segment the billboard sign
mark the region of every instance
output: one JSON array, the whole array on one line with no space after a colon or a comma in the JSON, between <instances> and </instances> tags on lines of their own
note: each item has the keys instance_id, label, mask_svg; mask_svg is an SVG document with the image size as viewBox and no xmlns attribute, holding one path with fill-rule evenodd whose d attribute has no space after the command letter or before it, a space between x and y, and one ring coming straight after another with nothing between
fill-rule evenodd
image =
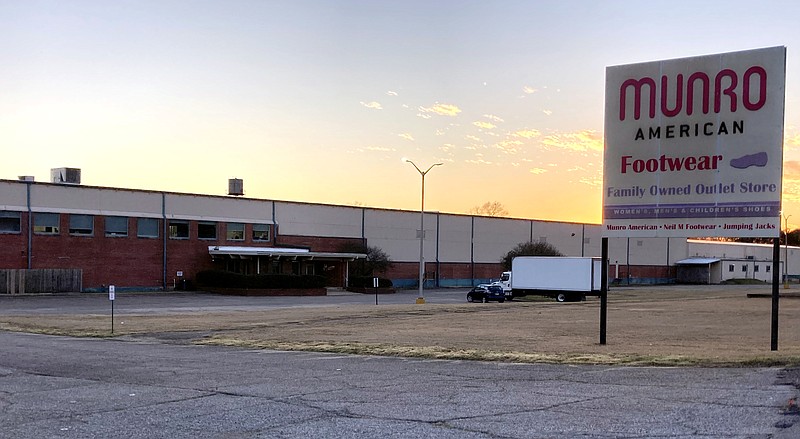
<instances>
[{"instance_id":1,"label":"billboard sign","mask_svg":"<svg viewBox=\"0 0 800 439\"><path fill-rule=\"evenodd\" d=\"M603 191L603 237L778 237L780 232L786 47L772 47L763 49L609 67L606 71L605 136Z\"/></svg>"}]
</instances>

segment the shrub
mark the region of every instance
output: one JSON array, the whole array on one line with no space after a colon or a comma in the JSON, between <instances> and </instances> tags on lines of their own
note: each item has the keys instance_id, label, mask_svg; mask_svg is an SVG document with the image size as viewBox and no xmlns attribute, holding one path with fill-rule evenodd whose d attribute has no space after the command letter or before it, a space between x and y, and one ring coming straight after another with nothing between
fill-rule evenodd
<instances>
[{"instance_id":1,"label":"shrub","mask_svg":"<svg viewBox=\"0 0 800 439\"><path fill-rule=\"evenodd\" d=\"M229 288L274 289L300 289L321 288L325 287L325 277L313 275L264 274L260 275L245 275L223 271L211 270L207 270L197 274L196 280L199 285L208 287Z\"/></svg>"},{"instance_id":2,"label":"shrub","mask_svg":"<svg viewBox=\"0 0 800 439\"><path fill-rule=\"evenodd\" d=\"M513 258L519 256L564 256L561 252L551 244L544 242L525 242L517 245L502 258L501 263L504 270L511 270Z\"/></svg>"}]
</instances>

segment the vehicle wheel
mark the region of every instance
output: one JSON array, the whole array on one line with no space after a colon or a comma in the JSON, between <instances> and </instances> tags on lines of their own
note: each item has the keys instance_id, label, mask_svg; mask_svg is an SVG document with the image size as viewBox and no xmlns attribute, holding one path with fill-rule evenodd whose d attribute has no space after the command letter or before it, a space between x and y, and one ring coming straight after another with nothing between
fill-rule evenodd
<instances>
[{"instance_id":1,"label":"vehicle wheel","mask_svg":"<svg viewBox=\"0 0 800 439\"><path fill-rule=\"evenodd\" d=\"M564 293L559 293L556 297L557 302L565 302L567 299L567 295Z\"/></svg>"},{"instance_id":2,"label":"vehicle wheel","mask_svg":"<svg viewBox=\"0 0 800 439\"><path fill-rule=\"evenodd\" d=\"M486 297L483 297L482 302L484 303L488 303L488 301Z\"/></svg>"},{"instance_id":3,"label":"vehicle wheel","mask_svg":"<svg viewBox=\"0 0 800 439\"><path fill-rule=\"evenodd\" d=\"M470 302L474 302L474 298L471 294L467 294L467 301Z\"/></svg>"},{"instance_id":4,"label":"vehicle wheel","mask_svg":"<svg viewBox=\"0 0 800 439\"><path fill-rule=\"evenodd\" d=\"M498 302L500 303L504 303L505 301L505 299L503 298L501 299L499 299Z\"/></svg>"}]
</instances>

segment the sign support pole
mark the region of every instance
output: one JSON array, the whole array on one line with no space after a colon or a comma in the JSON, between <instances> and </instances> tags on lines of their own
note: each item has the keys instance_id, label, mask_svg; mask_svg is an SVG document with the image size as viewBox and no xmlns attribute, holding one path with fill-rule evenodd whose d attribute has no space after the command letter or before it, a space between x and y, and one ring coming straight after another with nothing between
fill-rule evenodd
<instances>
[{"instance_id":1,"label":"sign support pole","mask_svg":"<svg viewBox=\"0 0 800 439\"><path fill-rule=\"evenodd\" d=\"M602 237L602 245L601 254L602 264L600 302L600 345L606 345L607 319L607 306L608 284L608 259L609 255L608 244L608 237Z\"/></svg>"},{"instance_id":2,"label":"sign support pole","mask_svg":"<svg viewBox=\"0 0 800 439\"><path fill-rule=\"evenodd\" d=\"M113 285L109 285L108 289L109 299L111 303L111 333L113 336L114 332L114 313L115 291L115 286Z\"/></svg>"},{"instance_id":3,"label":"sign support pole","mask_svg":"<svg viewBox=\"0 0 800 439\"><path fill-rule=\"evenodd\" d=\"M771 351L778 351L778 343L779 301L779 292L780 246L780 238L773 238L773 265L772 270L773 274L772 279L772 295L771 328Z\"/></svg>"}]
</instances>

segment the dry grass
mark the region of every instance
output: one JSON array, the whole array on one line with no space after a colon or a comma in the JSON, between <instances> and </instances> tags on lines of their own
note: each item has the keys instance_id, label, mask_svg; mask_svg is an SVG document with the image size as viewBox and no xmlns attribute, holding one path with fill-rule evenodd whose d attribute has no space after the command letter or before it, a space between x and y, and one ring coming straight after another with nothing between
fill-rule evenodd
<instances>
[{"instance_id":1,"label":"dry grass","mask_svg":"<svg viewBox=\"0 0 800 439\"><path fill-rule=\"evenodd\" d=\"M747 298L748 287L715 288L673 287L669 288L629 288L613 290L610 297L607 345L599 345L599 302L596 298L582 303L564 304L541 302L441 305L398 305L276 309L267 311L183 314L177 315L117 315L114 336L169 338L169 334L182 333L194 343L259 348L451 359L585 364L736 366L800 365L800 326L792 322L800 311L800 299L782 299L780 311L780 351L770 352L771 301L767 298ZM63 315L42 317L3 317L0 329L77 336L110 337L110 317L96 315L74 316ZM759 287L758 292L768 291L769 287Z\"/></svg>"}]
</instances>

